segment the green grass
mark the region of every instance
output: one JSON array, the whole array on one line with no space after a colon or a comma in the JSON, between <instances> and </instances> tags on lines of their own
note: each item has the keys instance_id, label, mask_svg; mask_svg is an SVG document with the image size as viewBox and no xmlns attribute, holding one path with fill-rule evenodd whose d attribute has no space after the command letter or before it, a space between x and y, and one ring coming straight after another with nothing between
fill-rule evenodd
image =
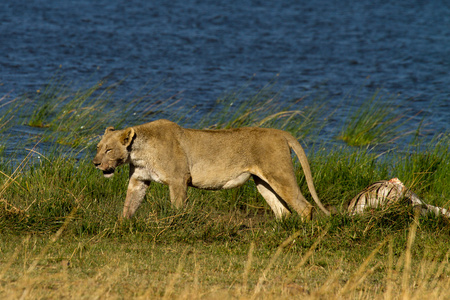
<instances>
[{"instance_id":1,"label":"green grass","mask_svg":"<svg viewBox=\"0 0 450 300\"><path fill-rule=\"evenodd\" d=\"M305 138L310 134L319 132L325 124L319 120L322 115L321 111L327 102L319 103L323 99L318 98L310 105L304 104L306 96L291 100L282 99L282 89L276 89L276 82L271 82L255 92L251 90L247 85L242 88L228 93L216 100L215 106L210 113L202 116L193 126L200 128L222 129L248 126L269 127L273 127L289 131L298 138ZM180 119L180 123L186 123L186 120Z\"/></svg>"},{"instance_id":2,"label":"green grass","mask_svg":"<svg viewBox=\"0 0 450 300\"><path fill-rule=\"evenodd\" d=\"M371 148L332 145L318 142L317 137L329 113L320 102L289 101L282 105L282 92L269 85L253 93L239 90L221 98L211 113L194 122L190 115L195 108L170 112L169 106L177 102L176 96L162 101L160 94L137 97L129 107L112 106L113 88L100 83L73 91L68 83L54 81L33 98L25 97L11 101L4 98L3 135L15 126L37 126L38 137L31 136L24 144L38 145L23 156L6 154L23 150L21 145L2 144L0 171L0 298L102 298L106 299L139 298L199 298L283 299L300 298L314 299L331 298L448 298L450 225L446 218L431 216L416 216L410 207L400 206L371 211L363 216L351 217L345 214L345 203L373 181L397 177L429 204L448 207L450 198L449 134L444 134L432 141L417 141L399 152L394 146L383 153ZM113 178L107 180L91 163L98 137L108 125L120 126L142 123L144 119L155 118L157 113L193 127L221 128L255 125L282 128L314 144L307 149L317 191L323 203L337 208L338 213L328 218L318 213L312 222L304 222L295 214L281 221L277 220L251 181L237 189L221 191L189 190L187 207L179 211L171 207L167 187L156 183L151 184L143 204L133 220L119 219L125 197L128 177L128 166L120 167ZM302 171L296 161L296 172L299 185L306 198L312 203ZM134 120L130 118L137 105L142 108ZM23 102L37 104L25 112ZM50 146L38 149L42 141L51 141ZM403 134L402 130L390 132L394 136Z\"/></svg>"},{"instance_id":3,"label":"green grass","mask_svg":"<svg viewBox=\"0 0 450 300\"><path fill-rule=\"evenodd\" d=\"M347 118L346 122L337 138L344 141L351 146L356 146L375 145L392 143L403 136L412 134L412 132L401 128L410 120L406 119L404 115L397 113L398 107L396 103L397 98L389 95L384 95L377 91L370 98L357 101L356 104L360 106Z\"/></svg>"}]
</instances>

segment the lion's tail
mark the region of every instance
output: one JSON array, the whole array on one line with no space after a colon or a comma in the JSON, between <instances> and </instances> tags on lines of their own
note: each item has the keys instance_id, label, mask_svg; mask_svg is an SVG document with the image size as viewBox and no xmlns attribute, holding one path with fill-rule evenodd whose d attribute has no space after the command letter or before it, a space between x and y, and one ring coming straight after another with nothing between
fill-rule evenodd
<instances>
[{"instance_id":1,"label":"lion's tail","mask_svg":"<svg viewBox=\"0 0 450 300\"><path fill-rule=\"evenodd\" d=\"M310 192L314 200L321 210L328 216L330 215L330 212L324 207L319 198L316 192L314 185L309 163L305 154L304 150L296 139L291 135L287 133L286 138L288 143L295 153L299 160L305 175L307 184Z\"/></svg>"}]
</instances>

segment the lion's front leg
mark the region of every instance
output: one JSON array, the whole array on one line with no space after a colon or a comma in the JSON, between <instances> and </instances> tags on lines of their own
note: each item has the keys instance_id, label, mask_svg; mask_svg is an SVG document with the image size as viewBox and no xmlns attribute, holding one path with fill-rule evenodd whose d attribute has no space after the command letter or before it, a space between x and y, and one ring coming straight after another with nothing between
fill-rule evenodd
<instances>
[{"instance_id":1,"label":"lion's front leg","mask_svg":"<svg viewBox=\"0 0 450 300\"><path fill-rule=\"evenodd\" d=\"M146 181L138 180L132 177L131 176L129 183L125 202L124 206L123 215L124 218L131 218L139 207L143 200L147 189L151 181Z\"/></svg>"},{"instance_id":2,"label":"lion's front leg","mask_svg":"<svg viewBox=\"0 0 450 300\"><path fill-rule=\"evenodd\" d=\"M181 184L173 184L169 186L170 197L172 205L178 209L180 209L183 207L187 197L187 185Z\"/></svg>"}]
</instances>

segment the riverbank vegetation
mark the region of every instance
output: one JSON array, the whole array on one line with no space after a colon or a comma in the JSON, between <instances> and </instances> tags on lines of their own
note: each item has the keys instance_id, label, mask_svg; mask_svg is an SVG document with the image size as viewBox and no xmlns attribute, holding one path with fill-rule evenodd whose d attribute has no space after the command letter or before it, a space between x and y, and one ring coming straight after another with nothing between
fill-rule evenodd
<instances>
[{"instance_id":1,"label":"riverbank vegetation","mask_svg":"<svg viewBox=\"0 0 450 300\"><path fill-rule=\"evenodd\" d=\"M290 101L281 101L282 93L269 84L253 93L240 90L223 95L209 113L197 116L195 108L181 108L178 96L161 99L161 94L150 91L125 103L114 98L115 86L102 82L72 90L71 83L58 79L34 94L11 100L6 96L1 99L0 135L0 294L2 298L101 298L105 299L138 298L196 299L261 298L369 298L448 298L450 282L450 221L433 215L417 216L411 207L403 206L375 209L362 216L351 217L345 213L345 204L362 189L375 181L397 177L427 203L448 208L450 199L450 142L448 133L435 135L434 139L422 140L418 130L403 129L405 117L381 104L394 99L378 93L358 109L349 110L347 122L339 128L333 125L333 112L326 109L326 97L310 101L301 98ZM189 190L187 206L181 211L171 208L167 187L155 183L150 186L143 204L133 220L119 219L125 197L128 177L127 166L120 167L113 178L106 180L91 162L99 137L107 126L121 127L138 124L163 117L187 126L201 128L228 128L242 126L266 126L287 130L300 139L308 155L317 192L323 203L335 207L336 213L330 218L318 212L312 222L304 222L295 214L281 221L277 220L251 181L237 189L221 191ZM295 160L299 185L304 195L313 204L301 169ZM336 143L319 140L318 135L335 127ZM392 142L409 134L414 135L406 146L400 147ZM384 136L374 130L386 123L391 131ZM357 140L346 144L338 140Z\"/></svg>"}]
</instances>

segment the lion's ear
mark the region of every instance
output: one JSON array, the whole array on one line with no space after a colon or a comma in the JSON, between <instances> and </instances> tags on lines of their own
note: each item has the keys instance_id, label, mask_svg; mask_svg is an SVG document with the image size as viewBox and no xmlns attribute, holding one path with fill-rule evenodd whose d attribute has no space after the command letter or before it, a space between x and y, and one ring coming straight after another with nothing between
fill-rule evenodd
<instances>
[{"instance_id":1,"label":"lion's ear","mask_svg":"<svg viewBox=\"0 0 450 300\"><path fill-rule=\"evenodd\" d=\"M135 132L133 128L130 127L130 128L125 129L123 133L121 134L120 139L121 144L127 147L131 144L132 141L134 136L135 136Z\"/></svg>"},{"instance_id":2,"label":"lion's ear","mask_svg":"<svg viewBox=\"0 0 450 300\"><path fill-rule=\"evenodd\" d=\"M107 127L105 131L105 135L107 133L115 130L114 127L110 126L111 127Z\"/></svg>"}]
</instances>

